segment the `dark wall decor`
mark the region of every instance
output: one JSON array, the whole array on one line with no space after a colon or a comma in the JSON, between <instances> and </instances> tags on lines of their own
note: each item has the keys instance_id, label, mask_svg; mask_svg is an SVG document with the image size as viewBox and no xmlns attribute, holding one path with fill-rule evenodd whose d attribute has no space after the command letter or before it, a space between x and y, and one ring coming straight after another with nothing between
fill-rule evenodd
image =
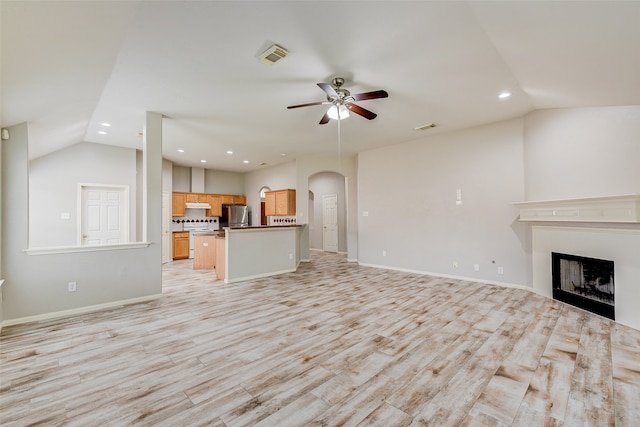
<instances>
[{"instance_id":1,"label":"dark wall decor","mask_svg":"<svg viewBox=\"0 0 640 427\"><path fill-rule=\"evenodd\" d=\"M552 252L552 270L553 298L600 315L615 320L614 289L614 261L599 259L567 254Z\"/></svg>"}]
</instances>

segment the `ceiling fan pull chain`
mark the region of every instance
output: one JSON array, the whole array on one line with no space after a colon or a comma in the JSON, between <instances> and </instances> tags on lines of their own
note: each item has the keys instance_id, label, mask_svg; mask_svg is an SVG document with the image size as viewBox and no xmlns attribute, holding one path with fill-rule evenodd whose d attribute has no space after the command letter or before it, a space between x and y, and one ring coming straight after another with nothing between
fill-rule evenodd
<instances>
[{"instance_id":1,"label":"ceiling fan pull chain","mask_svg":"<svg viewBox=\"0 0 640 427\"><path fill-rule=\"evenodd\" d=\"M338 136L338 170L341 174L342 173L341 164L341 127L340 112L338 108L338 118L337 122Z\"/></svg>"}]
</instances>

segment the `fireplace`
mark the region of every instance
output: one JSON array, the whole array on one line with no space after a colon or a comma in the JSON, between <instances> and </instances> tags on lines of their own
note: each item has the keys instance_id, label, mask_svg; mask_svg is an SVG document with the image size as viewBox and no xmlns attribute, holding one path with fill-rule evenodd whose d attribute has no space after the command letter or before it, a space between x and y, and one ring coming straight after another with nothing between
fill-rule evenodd
<instances>
[{"instance_id":1,"label":"fireplace","mask_svg":"<svg viewBox=\"0 0 640 427\"><path fill-rule=\"evenodd\" d=\"M611 319L615 320L614 299L614 261L592 258L569 254L552 252L552 274L553 298Z\"/></svg>"}]
</instances>

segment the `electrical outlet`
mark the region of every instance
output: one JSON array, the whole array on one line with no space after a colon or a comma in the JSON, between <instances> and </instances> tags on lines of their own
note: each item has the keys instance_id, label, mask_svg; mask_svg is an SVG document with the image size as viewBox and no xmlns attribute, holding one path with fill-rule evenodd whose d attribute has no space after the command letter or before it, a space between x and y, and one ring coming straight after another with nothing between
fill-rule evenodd
<instances>
[{"instance_id":1,"label":"electrical outlet","mask_svg":"<svg viewBox=\"0 0 640 427\"><path fill-rule=\"evenodd\" d=\"M75 281L71 282L68 282L68 292L76 292L77 288L77 285Z\"/></svg>"},{"instance_id":2,"label":"electrical outlet","mask_svg":"<svg viewBox=\"0 0 640 427\"><path fill-rule=\"evenodd\" d=\"M293 259L293 255L291 252L289 255L289 259L292 260Z\"/></svg>"},{"instance_id":3,"label":"electrical outlet","mask_svg":"<svg viewBox=\"0 0 640 427\"><path fill-rule=\"evenodd\" d=\"M383 250L382 252L382 256L385 257L387 256L387 254L386 250Z\"/></svg>"},{"instance_id":4,"label":"electrical outlet","mask_svg":"<svg viewBox=\"0 0 640 427\"><path fill-rule=\"evenodd\" d=\"M457 261L453 261L452 266L455 269L459 268L458 267L458 263Z\"/></svg>"},{"instance_id":5,"label":"electrical outlet","mask_svg":"<svg viewBox=\"0 0 640 427\"><path fill-rule=\"evenodd\" d=\"M500 275L504 274L504 270L503 267L498 267L497 272Z\"/></svg>"},{"instance_id":6,"label":"electrical outlet","mask_svg":"<svg viewBox=\"0 0 640 427\"><path fill-rule=\"evenodd\" d=\"M474 269L475 271L479 271L480 269L480 265L478 264L474 264Z\"/></svg>"}]
</instances>

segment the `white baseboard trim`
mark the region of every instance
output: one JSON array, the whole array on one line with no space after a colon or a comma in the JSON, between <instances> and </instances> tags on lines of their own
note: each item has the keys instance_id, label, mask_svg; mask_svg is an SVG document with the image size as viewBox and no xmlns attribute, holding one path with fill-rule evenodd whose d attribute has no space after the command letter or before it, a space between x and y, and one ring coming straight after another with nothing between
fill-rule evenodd
<instances>
[{"instance_id":1,"label":"white baseboard trim","mask_svg":"<svg viewBox=\"0 0 640 427\"><path fill-rule=\"evenodd\" d=\"M121 307L128 305L146 302L158 299L162 297L161 293L152 295L124 300L115 301L107 303L88 306L66 310L19 318L6 320L2 321L2 327L17 325L27 323L39 322L53 319L63 317L94 312L112 308Z\"/></svg>"},{"instance_id":2,"label":"white baseboard trim","mask_svg":"<svg viewBox=\"0 0 640 427\"><path fill-rule=\"evenodd\" d=\"M415 274L431 276L456 280L467 281L485 284L526 290L534 292L533 288L527 286L505 282L501 282L468 277L449 275L424 271L392 267L374 264L362 263L358 263L360 266L376 268L403 272Z\"/></svg>"},{"instance_id":3,"label":"white baseboard trim","mask_svg":"<svg viewBox=\"0 0 640 427\"><path fill-rule=\"evenodd\" d=\"M246 281L261 278L273 276L281 274L295 272L297 269L297 265L296 268L277 271L258 274L257 275L245 276L237 278L231 279L225 278L224 283L228 284Z\"/></svg>"}]
</instances>

